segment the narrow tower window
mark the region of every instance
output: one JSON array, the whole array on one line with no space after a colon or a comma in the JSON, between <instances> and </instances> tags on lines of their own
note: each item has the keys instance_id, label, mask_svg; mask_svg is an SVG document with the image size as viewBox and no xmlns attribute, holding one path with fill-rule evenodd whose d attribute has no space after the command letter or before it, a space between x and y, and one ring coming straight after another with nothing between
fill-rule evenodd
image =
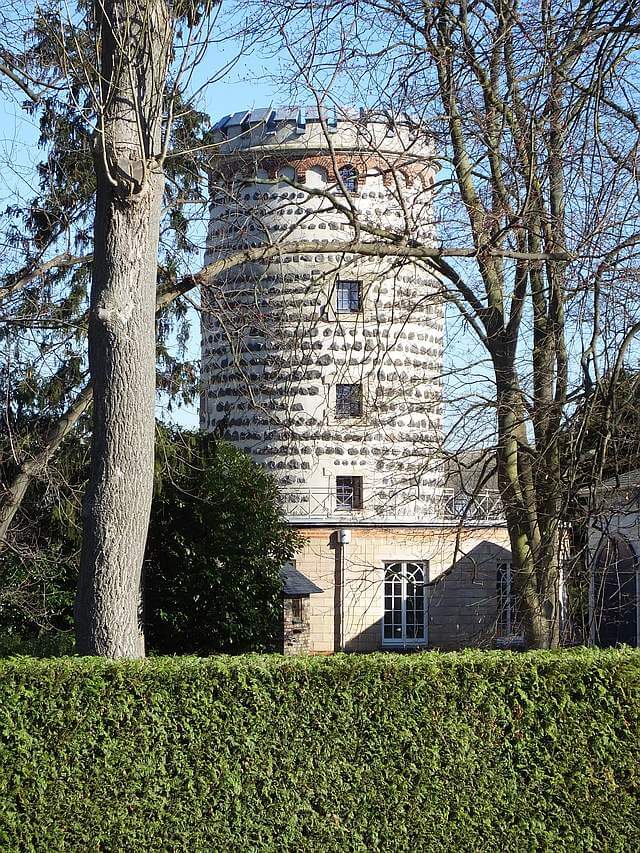
<instances>
[{"instance_id":1,"label":"narrow tower window","mask_svg":"<svg viewBox=\"0 0 640 853\"><path fill-rule=\"evenodd\" d=\"M357 313L361 308L361 282L353 280L337 280L336 285L336 309L338 313Z\"/></svg>"},{"instance_id":2,"label":"narrow tower window","mask_svg":"<svg viewBox=\"0 0 640 853\"><path fill-rule=\"evenodd\" d=\"M326 186L328 181L328 177L327 170L324 168L319 166L315 166L307 169L305 177L307 185L313 188L322 188Z\"/></svg>"},{"instance_id":3,"label":"narrow tower window","mask_svg":"<svg viewBox=\"0 0 640 853\"><path fill-rule=\"evenodd\" d=\"M363 478L360 476L344 476L336 478L336 509L362 509L363 505L363 493L362 484Z\"/></svg>"},{"instance_id":4,"label":"narrow tower window","mask_svg":"<svg viewBox=\"0 0 640 853\"><path fill-rule=\"evenodd\" d=\"M338 384L336 387L336 407L335 411L337 417L360 417L362 414L362 387L360 383L354 384Z\"/></svg>"},{"instance_id":5,"label":"narrow tower window","mask_svg":"<svg viewBox=\"0 0 640 853\"><path fill-rule=\"evenodd\" d=\"M346 165L339 169L339 174L347 192L352 193L356 193L358 189L358 177L357 172L352 165Z\"/></svg>"},{"instance_id":6,"label":"narrow tower window","mask_svg":"<svg viewBox=\"0 0 640 853\"><path fill-rule=\"evenodd\" d=\"M278 170L278 177L283 178L292 182L295 182L296 178L296 171L294 167L290 166L284 166Z\"/></svg>"}]
</instances>

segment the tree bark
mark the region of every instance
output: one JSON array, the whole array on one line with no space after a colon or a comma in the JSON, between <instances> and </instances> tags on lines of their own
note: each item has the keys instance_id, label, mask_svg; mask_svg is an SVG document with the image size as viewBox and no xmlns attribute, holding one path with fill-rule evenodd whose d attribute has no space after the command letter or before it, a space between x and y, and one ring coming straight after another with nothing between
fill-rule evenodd
<instances>
[{"instance_id":1,"label":"tree bark","mask_svg":"<svg viewBox=\"0 0 640 853\"><path fill-rule=\"evenodd\" d=\"M498 435L497 458L498 480L510 541L514 582L518 598L521 603L526 648L539 649L557 648L560 640L559 581L559 562L560 532L558 517L541 510L540 486L536 487L529 457L531 449L528 445L525 424L516 375L508 365L498 357L494 361L497 377L497 427Z\"/></svg>"},{"instance_id":2,"label":"tree bark","mask_svg":"<svg viewBox=\"0 0 640 853\"><path fill-rule=\"evenodd\" d=\"M153 0L145 5L131 7L116 1L101 5L97 24L101 40L103 128L96 141L97 192L89 331L89 361L94 397L90 479L84 505L84 532L75 616L77 652L114 657L144 657L144 641L139 617L140 579L152 497L153 476L155 381L155 314L158 241L164 181L161 164L162 101L169 48L169 17L164 2Z\"/></svg>"}]
</instances>

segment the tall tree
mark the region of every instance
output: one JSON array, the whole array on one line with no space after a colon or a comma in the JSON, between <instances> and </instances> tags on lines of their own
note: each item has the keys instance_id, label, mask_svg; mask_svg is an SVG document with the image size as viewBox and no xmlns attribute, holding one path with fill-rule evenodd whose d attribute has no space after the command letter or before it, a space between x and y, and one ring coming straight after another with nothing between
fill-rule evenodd
<instances>
[{"instance_id":1,"label":"tall tree","mask_svg":"<svg viewBox=\"0 0 640 853\"><path fill-rule=\"evenodd\" d=\"M36 366L15 372L2 383L7 393L4 422L8 435L25 410L18 407L22 398L33 407L47 401L49 410L57 387L57 411L62 417L45 432L41 450L32 449L38 442L8 443L15 469L0 510L0 537L5 548L8 532L32 479L44 475L48 461L95 397L91 482L86 501L82 570L77 599L77 644L80 651L118 656L143 653L138 617L139 579L151 498L155 391L157 283L162 291L177 272L171 261L158 273L160 218L169 208L169 223L184 251L186 222L179 208L193 198L199 177L184 157L175 157L168 171L172 182L168 194L164 186L165 158L169 144L199 131L204 116L180 104L180 76L188 66L188 49L170 69L176 22L182 21L191 35L203 18L192 3L170 9L163 3L136 5L117 3L79 9L67 20L54 8L40 9L26 40L32 52L21 55L6 53L11 79L21 81L40 120L42 143L49 145L49 155L39 170L44 193L34 200L25 215L27 240L16 227L9 235L17 254L24 250L25 264L18 274L7 275L0 297L3 309L20 308L7 327L7 354L12 353L11 328L31 342L23 357ZM94 251L83 256L66 251L44 261L43 254L66 240L81 248L92 242ZM89 382L78 394L74 389L87 375L83 349L88 318ZM84 300L85 266L93 263L90 306ZM84 226L94 218L93 241ZM165 349L161 354L166 365L175 369ZM22 389L12 377L28 377ZM48 330L48 337L38 330L38 322ZM49 354L44 368L42 354Z\"/></svg>"},{"instance_id":2,"label":"tall tree","mask_svg":"<svg viewBox=\"0 0 640 853\"><path fill-rule=\"evenodd\" d=\"M156 483L144 568L144 628L149 647L160 653L209 654L213 652L242 652L277 648L282 628L282 583L280 575L284 562L291 559L302 544L298 533L284 520L276 483L267 470L253 462L249 456L212 435L165 429L159 430Z\"/></svg>"},{"instance_id":3,"label":"tall tree","mask_svg":"<svg viewBox=\"0 0 640 853\"><path fill-rule=\"evenodd\" d=\"M78 652L85 654L105 654L112 657L144 655L144 641L139 618L140 577L152 498L155 394L155 299L160 217L163 194L163 120L167 72L172 44L170 11L164 0L148 0L143 5L117 1L96 5L95 33L99 59L99 124L93 145L96 174L96 205L89 331L89 365L94 395L91 470L86 498L84 533L75 619Z\"/></svg>"},{"instance_id":4,"label":"tall tree","mask_svg":"<svg viewBox=\"0 0 640 853\"><path fill-rule=\"evenodd\" d=\"M336 88L391 116L409 116L417 133L433 140L435 159L443 166L434 190L441 253L434 263L443 283L445 299L455 306L486 352L490 374L486 392L495 420L495 453L499 485L510 538L516 584L524 608L527 645L549 647L559 643L561 534L566 482L573 476L560 462L561 428L575 401L601 379L603 362L615 360L638 329L638 188L635 172L638 157L637 38L640 27L636 8L617 0L584 2L507 0L410 2L272 3L278 32L294 61L297 79L321 102L327 103ZM420 237L407 219L394 234L411 246L420 245ZM473 244L473 259L447 261L445 251ZM381 238L393 239L391 227Z\"/></svg>"}]
</instances>

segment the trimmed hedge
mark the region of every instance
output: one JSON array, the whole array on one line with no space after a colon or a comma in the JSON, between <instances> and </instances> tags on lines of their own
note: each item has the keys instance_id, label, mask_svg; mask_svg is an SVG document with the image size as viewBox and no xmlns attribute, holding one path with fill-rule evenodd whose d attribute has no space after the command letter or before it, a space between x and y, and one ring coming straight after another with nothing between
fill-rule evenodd
<instances>
[{"instance_id":1,"label":"trimmed hedge","mask_svg":"<svg viewBox=\"0 0 640 853\"><path fill-rule=\"evenodd\" d=\"M0 662L0 849L51 851L341 851L634 851L640 849L640 652L582 650L558 653L467 652L455 654L337 656L329 658L286 659L278 656L152 659L141 662L112 662L96 659L13 659Z\"/></svg>"}]
</instances>

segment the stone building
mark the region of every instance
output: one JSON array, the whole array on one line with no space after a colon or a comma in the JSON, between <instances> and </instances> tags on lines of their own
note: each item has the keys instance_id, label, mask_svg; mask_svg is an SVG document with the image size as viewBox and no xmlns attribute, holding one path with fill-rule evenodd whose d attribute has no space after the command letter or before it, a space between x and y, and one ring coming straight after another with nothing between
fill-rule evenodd
<instances>
[{"instance_id":1,"label":"stone building","mask_svg":"<svg viewBox=\"0 0 640 853\"><path fill-rule=\"evenodd\" d=\"M519 627L510 581L508 539L495 493L448 486L442 461L442 388L444 313L438 279L425 263L399 257L381 259L364 253L348 254L341 246L352 238L372 245L380 232L402 230L428 245L436 240L432 210L433 152L407 120L360 112L288 108L250 110L223 117L213 128L217 147L210 174L211 208L207 260L213 260L250 247L288 243L290 250L268 261L247 263L226 272L203 294L201 427L219 432L277 475L286 516L304 535L307 543L296 559L296 568L321 590L310 599L308 648L311 652L488 645L518 637Z\"/></svg>"}]
</instances>

